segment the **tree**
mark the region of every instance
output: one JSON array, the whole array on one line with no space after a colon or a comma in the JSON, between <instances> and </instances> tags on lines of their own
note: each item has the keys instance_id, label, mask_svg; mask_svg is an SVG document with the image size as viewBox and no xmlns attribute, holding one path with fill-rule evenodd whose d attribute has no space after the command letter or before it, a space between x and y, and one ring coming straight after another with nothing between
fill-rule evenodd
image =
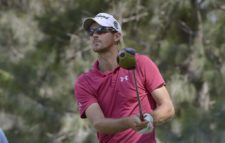
<instances>
[{"instance_id":1,"label":"tree","mask_svg":"<svg viewBox=\"0 0 225 143\"><path fill-rule=\"evenodd\" d=\"M0 126L5 130L10 142L22 143L37 142L47 143L96 142L95 132L86 120L80 120L76 102L73 97L74 92L73 86L77 76L90 68L96 56L90 49L87 34L81 29L82 18L92 16L102 11L111 13L118 18L123 27L124 37L123 47L134 47L139 52L147 55L153 59L158 65L163 74L175 105L177 114L175 118L157 129L158 142L178 143L201 143L222 142L224 137L224 114L223 103L224 99L223 94L225 90L222 86L225 82L225 69L224 26L225 22L224 13L225 5L223 1L215 0L191 0L185 1L171 0L165 1L161 0L148 2L143 0L111 1L89 0L70 0L60 1L46 0L34 1L22 0L18 1L12 0L8 1L0 0L0 7L0 121Z\"/></svg>"}]
</instances>

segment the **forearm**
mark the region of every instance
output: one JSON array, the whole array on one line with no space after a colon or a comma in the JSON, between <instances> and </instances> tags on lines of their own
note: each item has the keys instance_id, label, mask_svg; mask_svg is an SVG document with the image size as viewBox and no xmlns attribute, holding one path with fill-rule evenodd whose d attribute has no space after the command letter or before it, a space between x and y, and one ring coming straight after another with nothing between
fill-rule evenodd
<instances>
[{"instance_id":1,"label":"forearm","mask_svg":"<svg viewBox=\"0 0 225 143\"><path fill-rule=\"evenodd\" d=\"M157 107L154 111L150 113L152 115L154 122L154 124L158 124L163 123L170 119L175 115L175 111L172 105L167 105L163 104L165 105L161 105Z\"/></svg>"},{"instance_id":2,"label":"forearm","mask_svg":"<svg viewBox=\"0 0 225 143\"><path fill-rule=\"evenodd\" d=\"M91 105L90 105L88 109L86 111L86 115L87 117L98 132L107 134L111 134L123 131L129 128L131 128L138 131L139 130L143 128L147 125L147 122L141 122L140 118L136 115L132 115L127 117L115 118L106 118L100 108L99 104L95 103Z\"/></svg>"},{"instance_id":3,"label":"forearm","mask_svg":"<svg viewBox=\"0 0 225 143\"><path fill-rule=\"evenodd\" d=\"M96 121L98 122L93 123L94 126L97 131L102 133L111 134L125 130L129 128L130 128L128 122L128 118L125 117L123 118L114 119L110 118L101 118L103 119Z\"/></svg>"},{"instance_id":4,"label":"forearm","mask_svg":"<svg viewBox=\"0 0 225 143\"><path fill-rule=\"evenodd\" d=\"M154 124L158 124L163 123L170 119L175 115L175 110L172 101L168 92L165 86L163 86L157 89L152 92L152 95L155 101L157 106L155 110L153 112L149 113L153 116Z\"/></svg>"}]
</instances>

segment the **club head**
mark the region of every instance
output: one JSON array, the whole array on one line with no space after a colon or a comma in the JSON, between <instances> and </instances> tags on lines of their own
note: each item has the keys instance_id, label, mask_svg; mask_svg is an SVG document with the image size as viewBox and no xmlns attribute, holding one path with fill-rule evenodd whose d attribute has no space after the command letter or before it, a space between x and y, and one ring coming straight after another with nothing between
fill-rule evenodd
<instances>
[{"instance_id":1,"label":"club head","mask_svg":"<svg viewBox=\"0 0 225 143\"><path fill-rule=\"evenodd\" d=\"M120 66L121 67L125 69L134 69L136 66L135 53L136 53L135 49L131 48L123 48L125 49L120 50L117 56L117 62Z\"/></svg>"}]
</instances>

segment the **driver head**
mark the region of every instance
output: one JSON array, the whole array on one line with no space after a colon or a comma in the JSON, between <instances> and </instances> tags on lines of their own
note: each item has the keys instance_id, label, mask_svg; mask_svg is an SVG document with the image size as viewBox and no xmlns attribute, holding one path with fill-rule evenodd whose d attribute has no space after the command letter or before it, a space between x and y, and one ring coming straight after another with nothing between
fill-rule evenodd
<instances>
[{"instance_id":1,"label":"driver head","mask_svg":"<svg viewBox=\"0 0 225 143\"><path fill-rule=\"evenodd\" d=\"M119 52L117 56L117 61L120 67L124 68L125 69L134 69L136 66L135 53L136 53L135 49L131 48L125 48L120 51Z\"/></svg>"}]
</instances>

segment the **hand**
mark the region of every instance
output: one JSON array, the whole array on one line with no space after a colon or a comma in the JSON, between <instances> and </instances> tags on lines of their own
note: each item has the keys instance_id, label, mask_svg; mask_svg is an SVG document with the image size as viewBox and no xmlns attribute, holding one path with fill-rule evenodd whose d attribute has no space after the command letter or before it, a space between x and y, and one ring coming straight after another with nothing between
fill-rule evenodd
<instances>
[{"instance_id":1,"label":"hand","mask_svg":"<svg viewBox=\"0 0 225 143\"><path fill-rule=\"evenodd\" d=\"M138 115L134 115L129 117L128 118L127 122L129 127L137 131L138 131L142 129L147 127L148 121L144 120L146 121L141 121L139 116Z\"/></svg>"},{"instance_id":2,"label":"hand","mask_svg":"<svg viewBox=\"0 0 225 143\"><path fill-rule=\"evenodd\" d=\"M138 131L143 134L152 132L153 128L154 128L153 123L153 119L151 115L152 114L146 113L144 114L144 118L147 123L147 127L146 127Z\"/></svg>"}]
</instances>

